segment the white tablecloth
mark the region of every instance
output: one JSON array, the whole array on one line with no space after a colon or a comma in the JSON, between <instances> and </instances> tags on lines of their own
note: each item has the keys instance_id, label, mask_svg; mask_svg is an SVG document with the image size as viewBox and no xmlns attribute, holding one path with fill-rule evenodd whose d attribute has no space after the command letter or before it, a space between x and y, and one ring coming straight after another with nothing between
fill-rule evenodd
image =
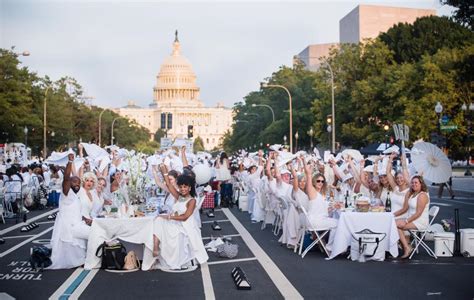
<instances>
[{"instance_id":1,"label":"white tablecloth","mask_svg":"<svg viewBox=\"0 0 474 300\"><path fill-rule=\"evenodd\" d=\"M394 217L392 213L380 212L342 212L340 216L337 228L335 234L331 250L331 255L329 259L331 259L344 252L351 244L353 233L368 229L378 233L385 233L386 237L379 243L379 249L384 251L389 251L393 257L398 257L398 248L397 244L399 237Z\"/></svg>"},{"instance_id":2,"label":"white tablecloth","mask_svg":"<svg viewBox=\"0 0 474 300\"><path fill-rule=\"evenodd\" d=\"M95 268L100 268L101 259L96 256L97 248L105 241L109 241L113 239L119 239L131 243L144 245L143 254L142 270L148 270L152 267L154 262L153 251L153 223L154 217L142 217L138 218L119 219L111 218L98 218L93 221L87 247L87 256L84 268L88 270Z\"/></svg>"}]
</instances>

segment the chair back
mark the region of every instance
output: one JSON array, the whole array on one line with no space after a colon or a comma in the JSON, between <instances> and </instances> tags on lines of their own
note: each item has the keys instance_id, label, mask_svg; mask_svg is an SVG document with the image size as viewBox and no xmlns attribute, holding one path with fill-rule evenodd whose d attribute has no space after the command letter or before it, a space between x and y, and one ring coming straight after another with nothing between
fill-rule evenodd
<instances>
[{"instance_id":1,"label":"chair back","mask_svg":"<svg viewBox=\"0 0 474 300\"><path fill-rule=\"evenodd\" d=\"M431 216L431 218L428 228L431 226L439 211L439 206L432 206L429 210L429 216Z\"/></svg>"},{"instance_id":2,"label":"chair back","mask_svg":"<svg viewBox=\"0 0 474 300\"><path fill-rule=\"evenodd\" d=\"M308 227L305 229L310 230L315 230L315 229L308 216L308 214L305 208L303 207L305 206L302 206L300 207L305 217L306 223L307 223L306 227Z\"/></svg>"}]
</instances>

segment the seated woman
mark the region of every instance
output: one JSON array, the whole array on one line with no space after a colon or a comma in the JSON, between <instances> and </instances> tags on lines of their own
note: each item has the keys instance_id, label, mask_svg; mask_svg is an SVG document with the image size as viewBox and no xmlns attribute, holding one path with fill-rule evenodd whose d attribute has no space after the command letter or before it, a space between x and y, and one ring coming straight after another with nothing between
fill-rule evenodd
<instances>
[{"instance_id":1,"label":"seated woman","mask_svg":"<svg viewBox=\"0 0 474 300\"><path fill-rule=\"evenodd\" d=\"M87 222L98 216L98 214L102 211L103 205L103 201L99 197L95 189L97 184L97 178L95 174L91 172L85 172L82 178L82 186L78 194L78 196L81 201L81 212L83 219Z\"/></svg>"},{"instance_id":2,"label":"seated woman","mask_svg":"<svg viewBox=\"0 0 474 300\"><path fill-rule=\"evenodd\" d=\"M176 200L173 204L171 214L163 215L159 215L155 218L154 235L154 247L153 256L159 256L161 266L165 268L174 269L179 269L195 259L201 264L205 263L209 259L202 241L201 233L195 220L192 216L196 207L195 192L195 184L192 177L185 175L181 175L177 177L177 182L179 193L170 183L169 178L165 177L166 184L170 192Z\"/></svg>"},{"instance_id":3,"label":"seated woman","mask_svg":"<svg viewBox=\"0 0 474 300\"><path fill-rule=\"evenodd\" d=\"M396 222L398 229L400 241L405 252L401 258L408 258L413 250L405 236L404 231L409 229L422 230L426 229L429 224L429 196L427 193L427 187L422 177L418 175L411 178L411 186L409 192L406 194L404 203L402 208L394 213L395 217L397 217L407 212L407 218L403 219L397 219Z\"/></svg>"}]
</instances>

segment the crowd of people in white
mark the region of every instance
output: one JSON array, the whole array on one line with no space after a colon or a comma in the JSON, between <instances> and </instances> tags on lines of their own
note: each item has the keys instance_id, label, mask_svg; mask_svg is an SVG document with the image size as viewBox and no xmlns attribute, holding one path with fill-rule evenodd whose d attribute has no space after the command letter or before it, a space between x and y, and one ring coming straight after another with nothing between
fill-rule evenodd
<instances>
[{"instance_id":1,"label":"crowd of people in white","mask_svg":"<svg viewBox=\"0 0 474 300\"><path fill-rule=\"evenodd\" d=\"M153 255L171 269L179 268L193 259L203 264L209 259L201 238L199 211L203 191L212 178L218 182L217 192L221 183L233 183L233 202L237 203L247 197L246 209L250 214L252 222L273 225L277 234L281 229L280 242L290 248L297 247L307 227L334 231L338 223L337 217L340 210L355 206L356 199L367 199L372 206L390 206L395 217L404 251L402 258L408 257L412 249L403 232L409 229L425 229L428 225L429 194L422 177L411 170L404 154L399 155L397 150L388 155L371 157L367 160L352 151L346 151L334 156L327 152L322 159L316 148L313 153L301 152L292 154L279 145L275 145L264 151L249 153L242 151L229 159L225 153L215 159L209 155L188 153L186 149L161 151L150 157L139 154L140 165L138 172L144 172L149 180L146 185L159 189L166 195L161 212L155 216ZM11 205L18 199L13 196L7 197L21 191L22 185L35 186L46 185L59 196L59 212L56 218L51 242L52 253L50 269L73 268L85 264L87 241L94 219L102 217L113 207L131 203L128 190L133 177L131 165L125 163L125 155L131 153L113 146L107 150L83 142L79 147L79 156L71 151L64 153L55 153L43 164L32 170L22 172L13 167L8 169L1 181L5 203ZM330 251L333 234L329 234L326 247ZM84 157L83 149L89 156Z\"/></svg>"}]
</instances>

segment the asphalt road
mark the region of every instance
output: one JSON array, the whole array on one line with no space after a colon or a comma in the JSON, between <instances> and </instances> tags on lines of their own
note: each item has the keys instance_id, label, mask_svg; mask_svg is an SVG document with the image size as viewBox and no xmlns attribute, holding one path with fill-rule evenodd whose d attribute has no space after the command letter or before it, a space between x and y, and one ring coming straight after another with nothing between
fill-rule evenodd
<instances>
[{"instance_id":1,"label":"asphalt road","mask_svg":"<svg viewBox=\"0 0 474 300\"><path fill-rule=\"evenodd\" d=\"M411 260L388 259L383 262L370 262L362 263L350 261L344 255L328 262L319 250L312 251L303 259L277 242L278 237L272 234L271 225L261 231L261 224L251 224L248 213L234 209L217 211L214 219L201 215L203 222L202 235L206 244L212 236L226 235L232 237L232 242L239 244L239 255L232 260L217 257L214 253L209 253L210 259L207 267L202 267L192 272L180 273L168 273L158 270L116 274L101 270L85 271L80 268L75 270L35 271L28 266L29 251L33 245L48 242L51 236L53 223L46 219L51 210L29 212L29 220L38 217L39 227L27 233L21 233L14 220L7 220L7 224L0 224L0 234L7 242L0 246L0 300L7 294L17 299L95 299L127 299L131 298L190 299L296 299L300 298L313 299L412 299L417 298L474 299L474 258L454 257L433 259L422 251ZM454 201L446 195L442 199L431 196L431 204L440 206L441 210L436 223L445 218L452 218L454 209L459 208L462 228L474 228L474 194L468 190L457 192ZM252 285L251 291L237 290L231 278L230 272L234 266L241 266ZM209 221L218 220L223 230L214 232Z\"/></svg>"}]
</instances>

